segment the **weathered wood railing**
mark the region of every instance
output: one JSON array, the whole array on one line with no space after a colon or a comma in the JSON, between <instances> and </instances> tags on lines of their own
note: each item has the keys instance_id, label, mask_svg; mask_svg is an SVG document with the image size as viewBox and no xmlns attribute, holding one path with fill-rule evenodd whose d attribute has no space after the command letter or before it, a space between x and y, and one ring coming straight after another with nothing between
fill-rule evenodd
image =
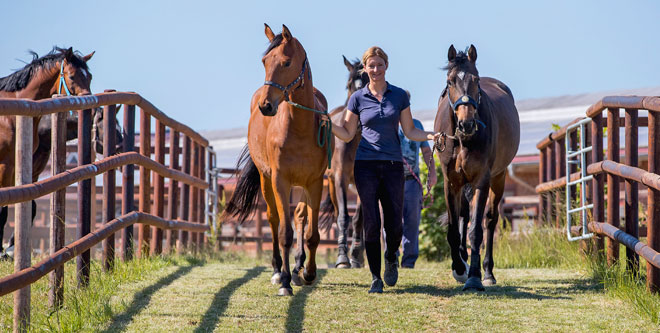
<instances>
[{"instance_id":1,"label":"weathered wood railing","mask_svg":"<svg viewBox=\"0 0 660 333\"><path fill-rule=\"evenodd\" d=\"M16 156L16 186L0 189L0 206L16 204L15 243L15 273L0 279L0 296L14 291L14 331L27 331L30 318L30 284L51 272L49 298L52 307L60 307L63 300L63 264L77 256L77 277L79 288L89 284L90 248L103 241L102 261L104 270L112 270L115 254L114 234L121 231L122 244L120 250L122 260L131 260L135 251L138 257L172 251L175 241L177 253L188 247L198 251L207 241L204 232L209 230L209 226L201 223L205 209L204 191L210 187L205 176L205 159L208 141L195 131L167 116L139 94L108 91L96 95L73 97L62 97L37 101L14 99L0 99L0 115L17 115ZM30 200L51 193L51 219L50 256L31 267L31 250L28 236L31 214ZM32 117L52 114L52 177L32 184ZM77 182L78 196L77 241L64 246L64 198L66 187ZM68 110L78 110L78 167L65 171L65 115ZM91 233L91 178L103 173L103 227ZM92 108L104 106L103 143L104 158L96 163L92 161L91 131L92 127ZM124 152L115 156L115 108L116 104L124 104ZM115 169L123 166L122 215L116 218L115 205ZM140 153L134 152L135 123L135 106L140 107ZM136 164L140 166L139 209L134 208L134 168ZM165 165L166 126L170 128L170 165ZM151 117L155 118L155 158L151 159ZM169 178L168 212L165 216L165 178ZM137 249L133 245L133 226L139 223ZM152 186L154 206L150 208ZM169 230L163 239L163 229ZM150 178L153 170L153 186ZM178 236L171 231L178 230Z\"/></svg>"},{"instance_id":2,"label":"weathered wood railing","mask_svg":"<svg viewBox=\"0 0 660 333\"><path fill-rule=\"evenodd\" d=\"M588 225L590 231L609 238L607 253L608 264L612 264L618 259L619 241L627 246L626 256L628 269L636 272L639 267L639 254L647 260L647 285L650 291L660 292L660 208L660 98L639 96L614 96L604 98L587 109L586 116L591 118L591 125L586 136L592 148L588 161L587 172L592 175L591 190L587 192L589 201L593 203L592 215ZM551 194L551 191L558 190L566 186L565 155L565 137L568 125L551 134L536 145L540 152L539 184L536 188L536 192L541 195L540 216L544 216L547 221L555 221L558 226L560 215L566 213L560 210L561 197L559 193ZM638 205L638 183L648 187L647 230L639 228ZM638 128L648 126L648 170L639 169ZM619 227L620 219L619 213L620 187L621 180L625 183L625 207L624 211L625 225L622 231ZM624 127L624 162L620 163L620 143L619 134L621 125ZM578 147L575 132L571 132L569 139L570 148L573 152ZM570 179L575 180L581 176L574 170L570 170ZM604 242L601 237L597 242L597 248L604 251ZM648 117L639 117L639 110L648 110ZM607 131L607 147L604 146L603 129ZM647 244L643 244L639 240L645 233L647 237ZM607 181L607 200L605 200L605 177ZM619 117L622 108L625 113L624 118ZM607 216L605 212L605 202L607 202ZM571 193L573 199L577 194Z\"/></svg>"}]
</instances>

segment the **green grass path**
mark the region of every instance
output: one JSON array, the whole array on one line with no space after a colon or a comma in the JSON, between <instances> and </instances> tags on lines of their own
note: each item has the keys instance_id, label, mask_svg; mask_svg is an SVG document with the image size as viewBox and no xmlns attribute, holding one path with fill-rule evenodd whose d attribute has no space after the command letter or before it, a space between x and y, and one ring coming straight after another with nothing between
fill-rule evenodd
<instances>
[{"instance_id":1,"label":"green grass path","mask_svg":"<svg viewBox=\"0 0 660 333\"><path fill-rule=\"evenodd\" d=\"M188 265L178 262L150 273L138 282L123 284L112 299L113 307L120 309L104 327L107 332L203 332L249 331L254 332L311 331L481 331L496 332L519 331L655 331L659 328L639 316L629 304L607 295L601 285L586 277L586 273L568 269L495 269L498 284L482 293L464 293L453 279L447 263L421 263L413 270L401 270L398 286L386 287L384 295L367 295L370 274L367 269L353 270L321 269L314 286L294 287L294 297L277 297L277 287L270 284L271 268L264 264L242 260L221 262L211 260L202 265Z\"/></svg>"}]
</instances>

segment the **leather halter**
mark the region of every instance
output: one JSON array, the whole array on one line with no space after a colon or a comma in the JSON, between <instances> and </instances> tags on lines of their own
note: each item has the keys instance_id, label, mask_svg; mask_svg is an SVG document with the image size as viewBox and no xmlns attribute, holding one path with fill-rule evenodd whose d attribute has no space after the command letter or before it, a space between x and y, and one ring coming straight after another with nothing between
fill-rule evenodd
<instances>
[{"instance_id":1,"label":"leather halter","mask_svg":"<svg viewBox=\"0 0 660 333\"><path fill-rule=\"evenodd\" d=\"M295 80L285 87L275 82L271 81L265 80L264 85L272 86L279 89L283 91L285 101L289 101L289 95L291 88L301 81L300 87L304 87L304 76L308 63L307 57L305 57L300 74ZM310 73L308 70L308 79L312 79Z\"/></svg>"}]
</instances>

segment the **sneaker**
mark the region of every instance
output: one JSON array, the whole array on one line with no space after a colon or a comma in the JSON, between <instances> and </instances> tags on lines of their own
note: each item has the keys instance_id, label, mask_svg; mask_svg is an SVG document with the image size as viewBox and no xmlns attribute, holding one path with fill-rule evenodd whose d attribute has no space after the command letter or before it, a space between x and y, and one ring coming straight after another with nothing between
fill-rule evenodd
<instances>
[{"instance_id":1,"label":"sneaker","mask_svg":"<svg viewBox=\"0 0 660 333\"><path fill-rule=\"evenodd\" d=\"M394 286L396 283L398 279L398 262L397 260L389 262L386 258L385 260L385 264L384 279L385 283L389 286Z\"/></svg>"},{"instance_id":2,"label":"sneaker","mask_svg":"<svg viewBox=\"0 0 660 333\"><path fill-rule=\"evenodd\" d=\"M379 279L374 279L372 282L370 290L369 289L368 293L382 293L383 291L383 280Z\"/></svg>"}]
</instances>

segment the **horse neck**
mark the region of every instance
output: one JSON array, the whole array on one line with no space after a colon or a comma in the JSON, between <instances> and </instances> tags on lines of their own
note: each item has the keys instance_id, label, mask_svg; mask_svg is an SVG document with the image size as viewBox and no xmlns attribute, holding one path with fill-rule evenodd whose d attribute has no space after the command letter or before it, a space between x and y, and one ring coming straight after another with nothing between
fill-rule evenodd
<instances>
[{"instance_id":1,"label":"horse neck","mask_svg":"<svg viewBox=\"0 0 660 333\"><path fill-rule=\"evenodd\" d=\"M56 87L59 76L59 66L52 66L47 69L42 67L38 70L25 88L16 92L16 98L25 98L35 100L50 98L53 94L57 93Z\"/></svg>"},{"instance_id":2,"label":"horse neck","mask_svg":"<svg viewBox=\"0 0 660 333\"><path fill-rule=\"evenodd\" d=\"M298 130L307 132L308 131L315 128L315 126L309 126L315 123L316 115L314 112L293 107L292 105L287 105L288 114L288 118L291 119L290 127L294 128ZM304 86L293 91L291 95L291 101L310 108L316 109L312 80L307 78L309 77L305 74Z\"/></svg>"}]
</instances>

